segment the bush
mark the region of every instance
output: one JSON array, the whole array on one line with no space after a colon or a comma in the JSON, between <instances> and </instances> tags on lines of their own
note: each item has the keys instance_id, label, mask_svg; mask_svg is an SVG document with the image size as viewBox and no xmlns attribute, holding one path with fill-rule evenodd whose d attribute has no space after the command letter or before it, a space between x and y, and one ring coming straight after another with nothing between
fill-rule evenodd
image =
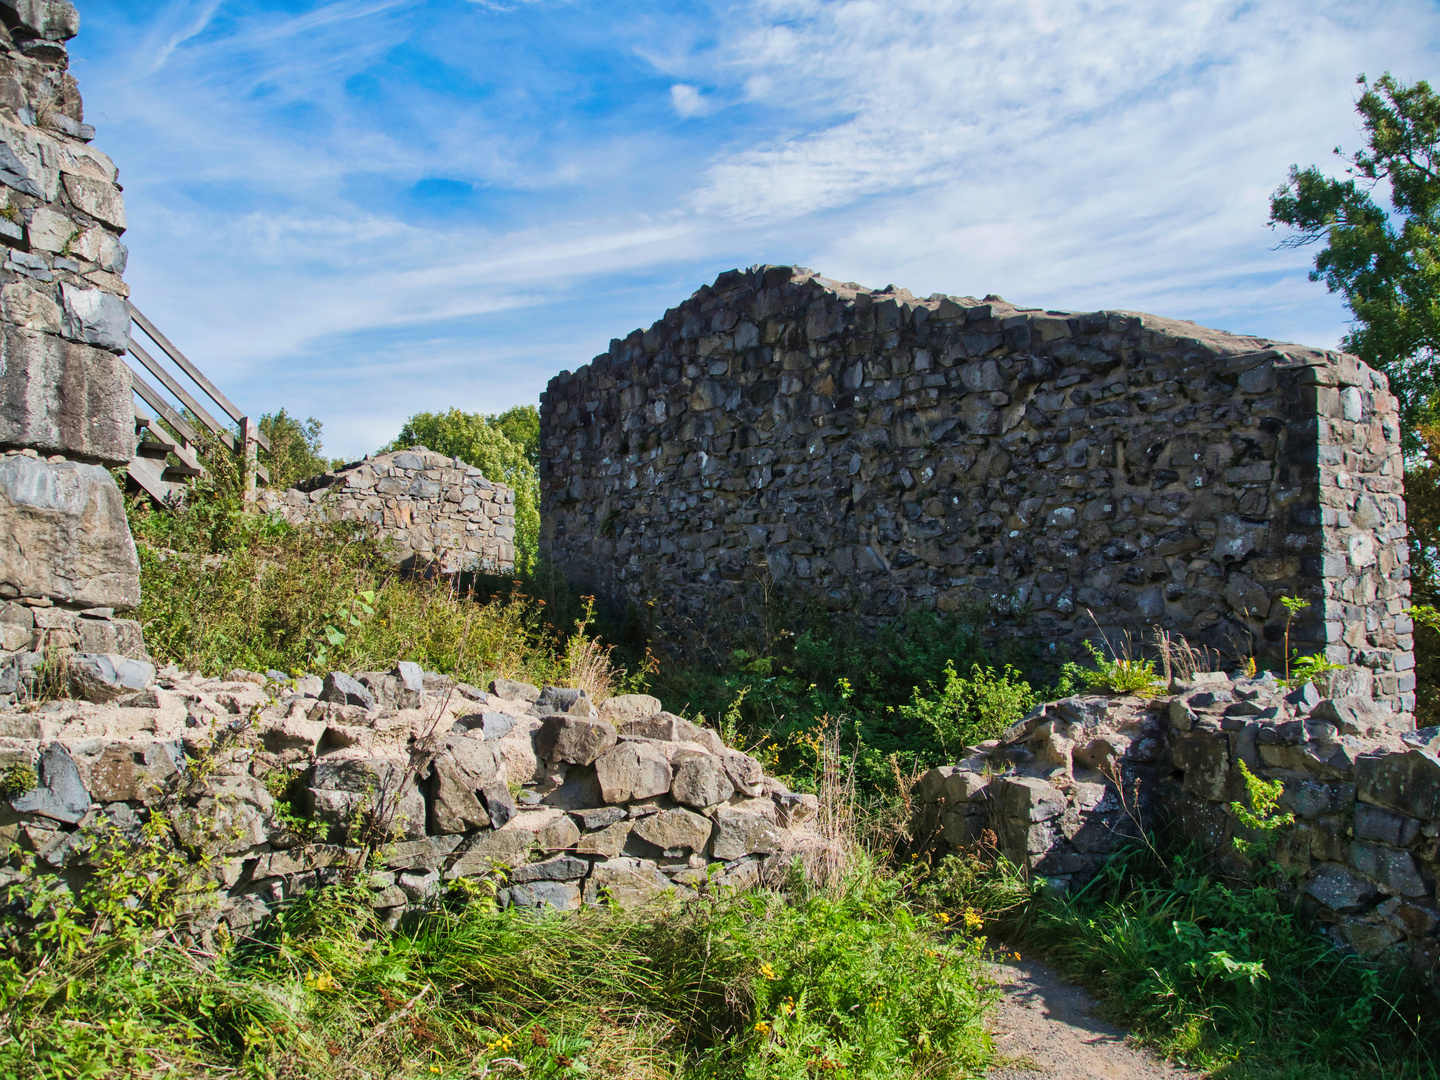
<instances>
[{"instance_id":1,"label":"bush","mask_svg":"<svg viewBox=\"0 0 1440 1080\"><path fill-rule=\"evenodd\" d=\"M1011 665L1006 665L1002 672L973 663L968 679L957 674L953 662L947 661L944 672L945 684L935 696L924 696L916 687L913 703L897 708L900 717L920 730L928 730L942 758L953 758L967 745L995 737L1020 719L1038 700L1038 695Z\"/></svg>"}]
</instances>

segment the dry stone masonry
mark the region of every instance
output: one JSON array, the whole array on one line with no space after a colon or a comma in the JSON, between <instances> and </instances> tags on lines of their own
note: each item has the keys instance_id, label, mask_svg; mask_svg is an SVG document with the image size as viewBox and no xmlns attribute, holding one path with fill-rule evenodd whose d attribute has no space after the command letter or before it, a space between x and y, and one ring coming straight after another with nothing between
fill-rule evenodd
<instances>
[{"instance_id":1,"label":"dry stone masonry","mask_svg":"<svg viewBox=\"0 0 1440 1080\"><path fill-rule=\"evenodd\" d=\"M78 87L67 69L66 42L78 32L79 16L68 0L0 0L0 538L0 702L13 698L18 684L39 665L39 648L48 643L141 659L146 655L138 625L115 615L139 604L139 567L119 490L108 469L129 461L136 443L129 371L122 358L129 332L123 232L127 223L116 168L107 156L89 145L95 130L85 123Z\"/></svg>"},{"instance_id":2,"label":"dry stone masonry","mask_svg":"<svg viewBox=\"0 0 1440 1080\"><path fill-rule=\"evenodd\" d=\"M1413 730L1369 697L1338 693L1344 686L1287 690L1268 675L1257 679L1213 673L1171 682L1170 693L1151 699L1078 696L1042 705L997 739L977 745L959 765L931 770L916 788L914 833L920 844L938 854L991 846L1063 891L1087 880L1120 845L1145 830L1192 838L1228 872L1244 875L1271 858L1279 864L1306 908L1323 922L1336 943L1369 958L1391 957L1413 965L1440 987L1440 911L1434 886L1440 877L1440 729ZM1257 777L1283 784L1279 807L1295 821L1276 830L1274 850L1242 857L1232 841L1263 839L1238 820L1232 804L1250 805L1241 763Z\"/></svg>"},{"instance_id":3,"label":"dry stone masonry","mask_svg":"<svg viewBox=\"0 0 1440 1080\"><path fill-rule=\"evenodd\" d=\"M110 827L137 838L152 814L168 815L182 840L208 856L215 887L200 915L201 928L221 920L242 933L288 898L348 874L366 878L374 906L392 920L456 887L493 888L502 904L565 910L607 901L631 906L664 894L685 897L719 888L752 886L824 844L812 830L818 802L764 775L757 760L724 745L716 733L664 711L656 698L631 694L593 704L584 691L498 680L486 692L402 662L393 671L290 678L239 671L217 680L131 662L113 665L84 658L70 670L75 697L0 713L0 845L19 844L44 869L81 879ZM0 867L0 888L23 872ZM379 854L368 861L359 844L368 840Z\"/></svg>"},{"instance_id":4,"label":"dry stone masonry","mask_svg":"<svg viewBox=\"0 0 1440 1080\"><path fill-rule=\"evenodd\" d=\"M515 508L513 489L487 480L480 470L461 461L420 447L388 453L345 466L340 472L323 474L285 492L265 490L258 497L259 508L279 512L293 523L323 520L367 521L374 525L379 535L392 541L398 559L408 568L436 568L446 574L477 571L504 572L514 570Z\"/></svg>"},{"instance_id":5,"label":"dry stone masonry","mask_svg":"<svg viewBox=\"0 0 1440 1080\"><path fill-rule=\"evenodd\" d=\"M721 643L759 618L766 596L788 593L873 622L914 610L954 611L977 603L992 613L1018 615L1040 641L1074 644L1102 627L1143 633L1158 625L1233 657L1255 654L1279 667L1287 595L1312 602L1291 629L1292 645L1357 667L1365 691L1399 714L1413 708L1414 684L1398 422L1385 378L1349 355L1244 337L1132 312L1071 313L1017 307L997 298L915 297L904 289L871 290L791 266L727 272L645 330L636 330L579 371L559 373L542 397L542 551L575 581L643 609L654 600L659 631L689 650Z\"/></svg>"}]
</instances>

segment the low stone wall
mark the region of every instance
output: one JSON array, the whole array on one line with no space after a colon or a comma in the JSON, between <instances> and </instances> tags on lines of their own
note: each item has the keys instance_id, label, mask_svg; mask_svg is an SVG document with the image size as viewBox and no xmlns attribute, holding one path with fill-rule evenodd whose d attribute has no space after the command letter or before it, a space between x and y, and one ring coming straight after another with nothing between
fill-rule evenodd
<instances>
[{"instance_id":1,"label":"low stone wall","mask_svg":"<svg viewBox=\"0 0 1440 1080\"><path fill-rule=\"evenodd\" d=\"M402 565L416 569L438 568L442 573L513 571L514 565L515 515L514 492L509 487L487 480L479 469L421 446L404 451L382 454L310 480L288 491L261 491L258 503L260 509L279 512L293 522L325 520L351 520L372 522L381 537L391 539Z\"/></svg>"},{"instance_id":2,"label":"low stone wall","mask_svg":"<svg viewBox=\"0 0 1440 1080\"><path fill-rule=\"evenodd\" d=\"M655 698L630 694L593 706L582 691L498 681L486 692L401 663L394 672L279 681L242 671L220 681L86 656L77 664L73 684L88 700L51 701L43 709L0 711L0 775L34 769L40 783L0 801L0 844L18 843L43 869L82 878L107 825L135 839L152 814L167 815L179 840L209 852L215 887L198 920L201 929L222 919L237 933L255 924L286 899L351 872L366 874L376 907L392 920L464 880L491 883L502 904L566 910L608 899L628 906L662 894L688 896L721 887L748 887L822 841L809 829L818 803L764 776L757 760L723 745L716 733L663 711ZM0 887L20 879L23 871L0 867ZM380 844L368 862L361 842Z\"/></svg>"},{"instance_id":3,"label":"low stone wall","mask_svg":"<svg viewBox=\"0 0 1440 1080\"><path fill-rule=\"evenodd\" d=\"M724 651L739 637L762 633L768 605L779 596L873 625L915 611L982 610L1051 646L1076 646L1098 628L1146 637L1158 626L1220 651L1228 664L1255 654L1264 666L1280 667L1287 616L1281 597L1304 597L1311 605L1289 629L1291 644L1372 673L1374 695L1398 713L1413 709L1415 686L1397 405L1382 376L1348 355L1216 331L1181 321L1127 311L1065 312L1015 306L996 297L929 297L829 280L801 267L773 266L729 272L576 371L560 372L542 396L542 554L580 586L654 615L658 636L689 652Z\"/></svg>"},{"instance_id":4,"label":"low stone wall","mask_svg":"<svg viewBox=\"0 0 1440 1080\"><path fill-rule=\"evenodd\" d=\"M938 853L970 849L984 841L1062 890L1086 880L1120 844L1146 828L1193 838L1229 872L1245 876L1252 867L1232 844L1236 836L1254 840L1231 811L1231 803L1249 804L1240 763L1261 779L1282 782L1281 809L1294 815L1271 855L1294 879L1302 904L1326 924L1335 942L1368 958L1393 957L1413 965L1440 987L1440 913L1434 885L1440 874L1440 729L1402 730L1406 723L1364 696L1321 697L1312 685L1288 692L1271 678L1233 678L1217 674L1172 684L1170 693L1152 700L1079 696L1041 706L995 741L980 744L959 765L931 770L916 788L914 830L922 845Z\"/></svg>"}]
</instances>

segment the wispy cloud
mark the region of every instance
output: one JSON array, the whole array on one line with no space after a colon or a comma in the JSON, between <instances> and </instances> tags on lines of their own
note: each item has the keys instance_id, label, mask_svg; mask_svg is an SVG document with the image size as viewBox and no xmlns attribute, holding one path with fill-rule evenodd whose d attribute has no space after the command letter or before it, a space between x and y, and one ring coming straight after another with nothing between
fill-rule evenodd
<instances>
[{"instance_id":1,"label":"wispy cloud","mask_svg":"<svg viewBox=\"0 0 1440 1080\"><path fill-rule=\"evenodd\" d=\"M493 410L535 396L555 370L573 367L731 265L798 260L836 277L931 291L992 293L1054 306L1140 309L1329 345L1342 330L1339 304L1305 278L1307 253L1273 250L1266 200L1291 163L1321 161L1335 144L1356 145L1353 74L1391 70L1406 80L1430 74L1440 42L1440 14L1432 3L1203 0L979 3L973 0L642 0L621 6L599 0L296 0L283 11L261 0L138 3L89 9L73 53L89 111L126 181L135 299L204 362L248 408L314 411L335 453L360 453L388 439L409 411L446 406Z\"/></svg>"}]
</instances>

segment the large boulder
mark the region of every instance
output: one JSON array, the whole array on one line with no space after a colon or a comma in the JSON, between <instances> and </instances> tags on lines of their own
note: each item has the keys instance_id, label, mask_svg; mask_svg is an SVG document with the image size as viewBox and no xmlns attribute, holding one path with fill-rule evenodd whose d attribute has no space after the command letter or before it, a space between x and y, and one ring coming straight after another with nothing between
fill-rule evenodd
<instances>
[{"instance_id":1,"label":"large boulder","mask_svg":"<svg viewBox=\"0 0 1440 1080\"><path fill-rule=\"evenodd\" d=\"M650 743L627 741L615 746L596 759L595 768L603 796L608 803L623 803L666 793L671 789L672 769L664 754Z\"/></svg>"},{"instance_id":2,"label":"large boulder","mask_svg":"<svg viewBox=\"0 0 1440 1080\"><path fill-rule=\"evenodd\" d=\"M11 324L0 335L0 445L29 446L46 455L60 454L116 467L129 461L136 445L130 370L118 352L64 339L56 334ZM0 304L12 321L17 315L33 325L63 330L65 315L54 302L18 282L0 289Z\"/></svg>"},{"instance_id":3,"label":"large boulder","mask_svg":"<svg viewBox=\"0 0 1440 1080\"><path fill-rule=\"evenodd\" d=\"M546 716L534 740L535 752L544 760L579 765L589 765L617 743L616 728L608 722L558 714Z\"/></svg>"},{"instance_id":4,"label":"large boulder","mask_svg":"<svg viewBox=\"0 0 1440 1080\"><path fill-rule=\"evenodd\" d=\"M51 463L21 454L0 454L0 535L7 538L0 546L0 597L42 597L74 606L133 608L140 602L139 563L125 513L123 499L110 473L104 467L69 461Z\"/></svg>"}]
</instances>

